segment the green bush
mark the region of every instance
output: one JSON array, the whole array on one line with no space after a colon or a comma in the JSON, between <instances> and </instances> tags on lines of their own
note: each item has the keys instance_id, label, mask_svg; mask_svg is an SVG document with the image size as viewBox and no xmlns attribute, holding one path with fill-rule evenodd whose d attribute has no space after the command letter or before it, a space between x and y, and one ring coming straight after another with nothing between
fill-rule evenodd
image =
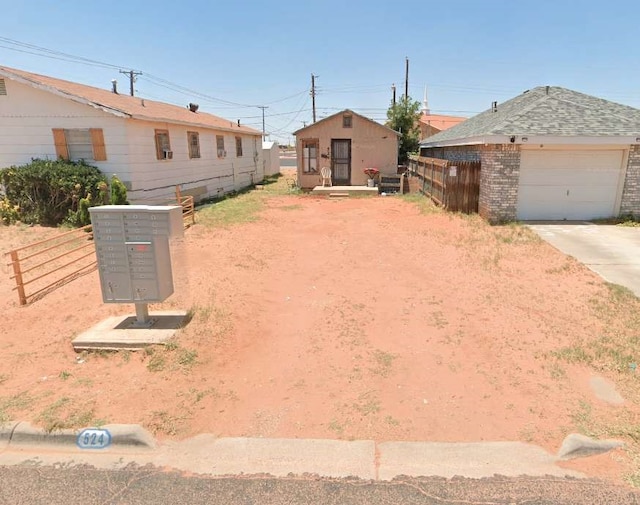
<instances>
[{"instance_id":1,"label":"green bush","mask_svg":"<svg viewBox=\"0 0 640 505\"><path fill-rule=\"evenodd\" d=\"M15 205L12 205L6 197L3 197L0 201L0 222L5 225L10 225L20 220L19 206Z\"/></svg>"},{"instance_id":2,"label":"green bush","mask_svg":"<svg viewBox=\"0 0 640 505\"><path fill-rule=\"evenodd\" d=\"M62 160L53 160L33 159L31 163L19 167L13 166L0 171L0 181L4 187L5 197L9 205L18 207L21 221L28 224L57 225L66 220L73 222L73 217L77 212L80 199L91 193L98 194L97 201L106 203L107 193L106 178L97 168L86 164L84 161L74 162Z\"/></svg>"},{"instance_id":3,"label":"green bush","mask_svg":"<svg viewBox=\"0 0 640 505\"><path fill-rule=\"evenodd\" d=\"M111 190L110 203L113 205L128 205L129 203L127 200L127 189L124 183L122 183L116 175L113 175L111 179Z\"/></svg>"}]
</instances>

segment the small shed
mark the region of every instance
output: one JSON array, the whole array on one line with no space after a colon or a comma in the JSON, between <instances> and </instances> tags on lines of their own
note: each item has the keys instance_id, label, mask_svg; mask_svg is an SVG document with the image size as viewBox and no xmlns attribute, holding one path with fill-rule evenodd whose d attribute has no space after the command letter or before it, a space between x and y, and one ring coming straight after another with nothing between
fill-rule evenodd
<instances>
[{"instance_id":1,"label":"small shed","mask_svg":"<svg viewBox=\"0 0 640 505\"><path fill-rule=\"evenodd\" d=\"M264 177L268 177L279 173L280 167L280 161L279 146L277 142L267 141L262 142L262 149L264 172Z\"/></svg>"},{"instance_id":2,"label":"small shed","mask_svg":"<svg viewBox=\"0 0 640 505\"><path fill-rule=\"evenodd\" d=\"M381 175L397 175L398 139L399 133L366 117L346 109L295 132L296 137L297 171L298 184L304 189L313 188L321 183L321 168L326 167L331 168L332 186L366 186L368 177L363 170L367 168L377 168Z\"/></svg>"}]
</instances>

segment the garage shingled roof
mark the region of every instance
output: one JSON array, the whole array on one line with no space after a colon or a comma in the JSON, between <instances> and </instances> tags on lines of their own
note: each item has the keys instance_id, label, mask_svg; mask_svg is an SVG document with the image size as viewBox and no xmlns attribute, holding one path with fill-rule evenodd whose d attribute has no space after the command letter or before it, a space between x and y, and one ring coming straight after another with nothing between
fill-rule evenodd
<instances>
[{"instance_id":1,"label":"garage shingled roof","mask_svg":"<svg viewBox=\"0 0 640 505\"><path fill-rule=\"evenodd\" d=\"M468 138L497 135L565 136L569 137L580 136L640 136L640 109L620 104L564 88L553 86L541 86L525 92L503 103L499 103L495 112L489 109L449 129L439 133L421 142L421 147L429 147L440 142L460 140L460 144L464 144L463 140Z\"/></svg>"}]
</instances>

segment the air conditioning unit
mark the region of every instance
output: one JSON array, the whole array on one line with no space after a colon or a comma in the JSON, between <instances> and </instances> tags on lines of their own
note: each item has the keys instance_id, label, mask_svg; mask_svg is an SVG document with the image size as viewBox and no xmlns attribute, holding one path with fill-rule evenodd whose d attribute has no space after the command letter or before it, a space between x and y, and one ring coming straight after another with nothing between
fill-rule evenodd
<instances>
[{"instance_id":1,"label":"air conditioning unit","mask_svg":"<svg viewBox=\"0 0 640 505\"><path fill-rule=\"evenodd\" d=\"M217 156L221 158L224 157L226 157L226 151L222 149L218 149L217 152Z\"/></svg>"},{"instance_id":2,"label":"air conditioning unit","mask_svg":"<svg viewBox=\"0 0 640 505\"><path fill-rule=\"evenodd\" d=\"M163 150L163 159L172 159L173 157L173 151L169 150Z\"/></svg>"}]
</instances>

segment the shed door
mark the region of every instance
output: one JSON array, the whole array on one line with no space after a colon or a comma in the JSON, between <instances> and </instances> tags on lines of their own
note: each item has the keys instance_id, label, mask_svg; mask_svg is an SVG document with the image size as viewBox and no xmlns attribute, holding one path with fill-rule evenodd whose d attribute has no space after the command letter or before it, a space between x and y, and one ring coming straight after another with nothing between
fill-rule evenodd
<instances>
[{"instance_id":1,"label":"shed door","mask_svg":"<svg viewBox=\"0 0 640 505\"><path fill-rule=\"evenodd\" d=\"M350 185L351 165L351 139L332 139L331 144L331 159L332 181L332 185Z\"/></svg>"},{"instance_id":2,"label":"shed door","mask_svg":"<svg viewBox=\"0 0 640 505\"><path fill-rule=\"evenodd\" d=\"M518 193L517 218L523 220L585 220L617 215L618 190L622 171L623 150L565 150L531 151L523 150L521 154L521 163Z\"/></svg>"}]
</instances>

